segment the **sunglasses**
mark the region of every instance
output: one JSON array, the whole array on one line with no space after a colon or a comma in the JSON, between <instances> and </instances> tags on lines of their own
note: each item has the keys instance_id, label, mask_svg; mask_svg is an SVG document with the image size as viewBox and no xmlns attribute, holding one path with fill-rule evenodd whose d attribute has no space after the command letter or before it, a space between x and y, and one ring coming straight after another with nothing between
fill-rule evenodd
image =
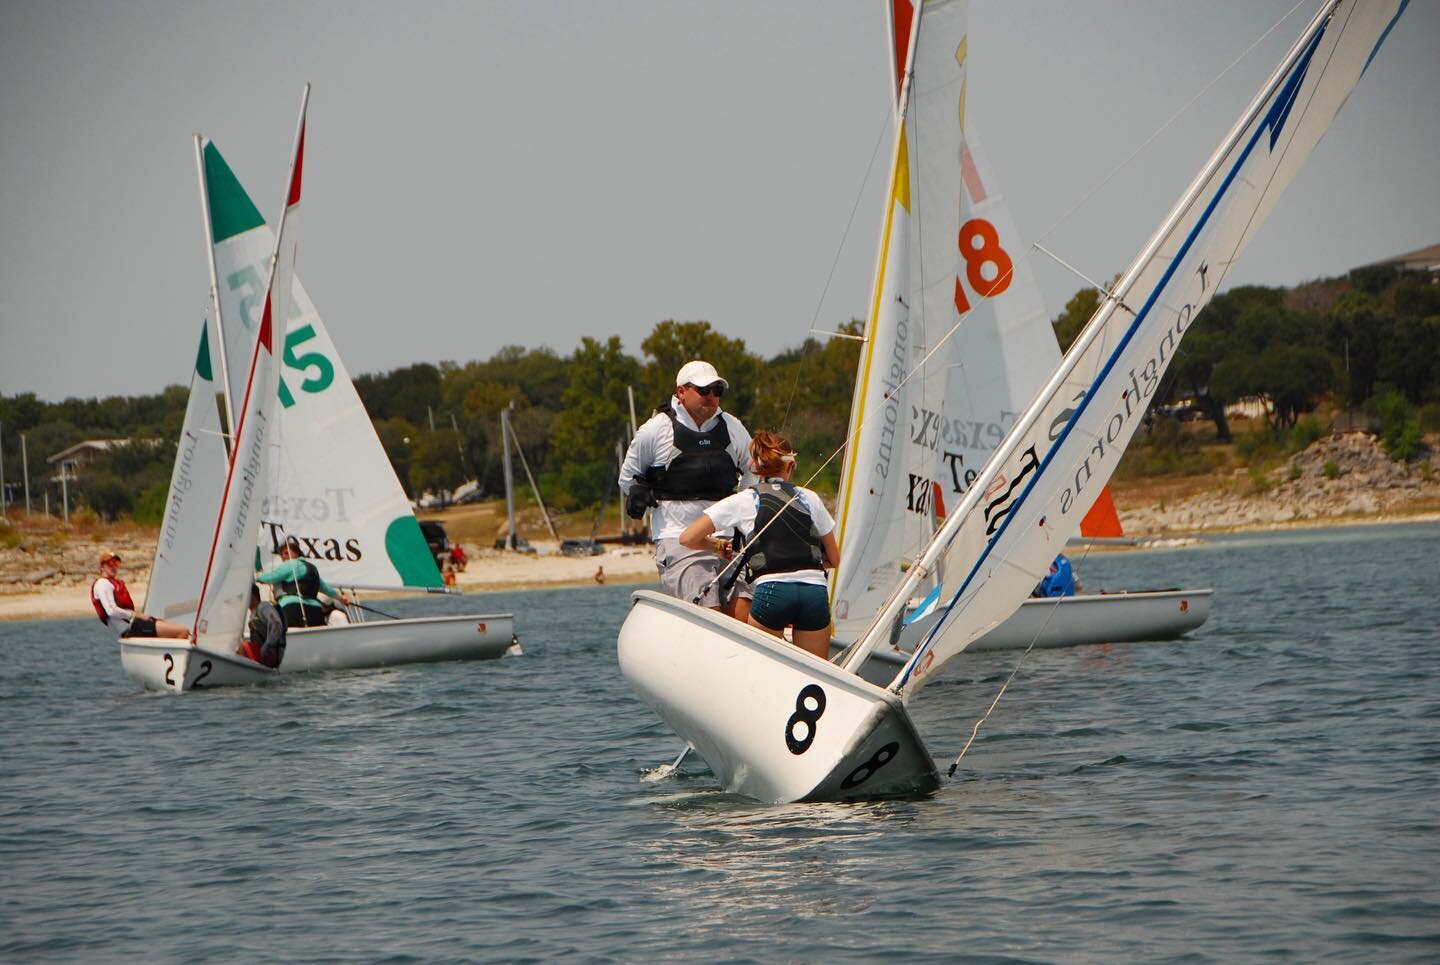
<instances>
[{"instance_id":1,"label":"sunglasses","mask_svg":"<svg viewBox=\"0 0 1440 965\"><path fill-rule=\"evenodd\" d=\"M724 385L720 383L715 383L711 385L703 387L692 384L687 384L687 387L703 397L713 397L718 399L724 396Z\"/></svg>"}]
</instances>

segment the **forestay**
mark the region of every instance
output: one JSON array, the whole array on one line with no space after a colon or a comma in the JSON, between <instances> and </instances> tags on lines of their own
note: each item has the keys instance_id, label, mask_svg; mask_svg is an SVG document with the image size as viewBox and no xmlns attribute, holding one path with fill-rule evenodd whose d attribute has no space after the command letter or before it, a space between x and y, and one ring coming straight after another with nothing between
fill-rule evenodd
<instances>
[{"instance_id":1,"label":"forestay","mask_svg":"<svg viewBox=\"0 0 1440 965\"><path fill-rule=\"evenodd\" d=\"M948 605L935 617L929 635L890 687L909 696L933 676L937 667L1015 611L1078 526L1088 504L1108 480L1184 335L1329 124L1405 5L1404 0L1336 0L1325 4L1222 145L1071 348L1064 361L971 488L916 567L896 591L844 664L852 669L884 638L912 589L946 557L950 561L943 588ZM953 621L953 632L938 632Z\"/></svg>"},{"instance_id":2,"label":"forestay","mask_svg":"<svg viewBox=\"0 0 1440 965\"><path fill-rule=\"evenodd\" d=\"M305 108L310 90L307 84L299 120L284 209L272 267L263 293L261 313L240 404L236 409L237 427L201 595L195 630L195 645L219 653L231 653L240 637L247 614L253 570L255 538L267 484L269 460L275 448L280 366L277 350L285 343L296 252L296 233L301 195L305 130Z\"/></svg>"},{"instance_id":3,"label":"forestay","mask_svg":"<svg viewBox=\"0 0 1440 965\"><path fill-rule=\"evenodd\" d=\"M328 582L342 586L442 588L442 579L398 480L351 379L315 307L297 277L293 282L292 307L281 357L284 367L277 386L280 405L270 492L263 506L259 548L264 559L277 552L286 534L301 539L304 555L321 563ZM207 207L226 359L246 358L253 342L274 235L212 141L205 140L202 149L202 189ZM240 398L242 372L229 371L231 399Z\"/></svg>"},{"instance_id":4,"label":"forestay","mask_svg":"<svg viewBox=\"0 0 1440 965\"><path fill-rule=\"evenodd\" d=\"M202 322L201 338L154 559L143 610L172 621L189 623L195 613L209 549L204 539L194 535L208 533L219 513L220 499L227 473L227 455L217 408L217 386L214 378L208 326Z\"/></svg>"}]
</instances>

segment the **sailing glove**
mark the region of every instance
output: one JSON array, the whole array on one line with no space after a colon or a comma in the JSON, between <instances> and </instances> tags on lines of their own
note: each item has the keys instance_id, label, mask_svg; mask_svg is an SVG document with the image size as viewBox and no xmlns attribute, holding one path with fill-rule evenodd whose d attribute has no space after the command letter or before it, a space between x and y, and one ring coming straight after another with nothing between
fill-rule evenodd
<instances>
[{"instance_id":1,"label":"sailing glove","mask_svg":"<svg viewBox=\"0 0 1440 965\"><path fill-rule=\"evenodd\" d=\"M627 495L625 507L627 515L633 519L641 519L648 508L657 504L650 487L641 481L637 480L632 483Z\"/></svg>"}]
</instances>

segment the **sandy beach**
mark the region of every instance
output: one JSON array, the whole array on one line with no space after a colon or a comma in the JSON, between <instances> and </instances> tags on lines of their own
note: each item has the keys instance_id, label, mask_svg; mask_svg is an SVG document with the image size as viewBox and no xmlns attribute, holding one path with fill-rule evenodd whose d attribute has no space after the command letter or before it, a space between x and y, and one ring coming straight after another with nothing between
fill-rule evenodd
<instances>
[{"instance_id":1,"label":"sandy beach","mask_svg":"<svg viewBox=\"0 0 1440 965\"><path fill-rule=\"evenodd\" d=\"M1373 439L1359 434L1327 437L1261 479L1241 469L1226 478L1161 480L1113 487L1124 531L1145 545L1174 545L1226 532L1440 521L1440 453L1432 452L1427 463L1408 466L1388 460ZM87 588L97 574L98 553L108 548L126 559L121 573L136 600L142 600L156 536L131 524L109 526L93 521L65 529L56 521L22 534L9 527L6 546L0 548L0 621L76 617L92 614ZM533 540L537 553L508 553L464 544L471 562L456 579L462 593L595 584L598 570L611 583L649 583L657 580L651 546L613 546L597 557L560 556L556 541ZM1174 487L1186 482L1189 492Z\"/></svg>"},{"instance_id":2,"label":"sandy beach","mask_svg":"<svg viewBox=\"0 0 1440 965\"><path fill-rule=\"evenodd\" d=\"M574 558L558 555L555 544L535 541L536 554L510 553L488 550L473 553L465 572L457 575L457 589L466 594L480 594L488 590L510 590L596 584L597 571L602 570L605 583L643 583L657 580L653 550L647 546L614 548L599 556ZM43 576L43 581L31 582L11 576L12 582L0 583L0 621L79 617L93 614L87 587L97 574L93 565L85 568L84 560L95 563L101 544L85 540L92 553L73 548L67 549L58 570L48 567L32 576ZM128 559L121 574L137 602L143 599L153 547L118 541L116 550ZM384 594L371 594L366 599L380 598Z\"/></svg>"}]
</instances>

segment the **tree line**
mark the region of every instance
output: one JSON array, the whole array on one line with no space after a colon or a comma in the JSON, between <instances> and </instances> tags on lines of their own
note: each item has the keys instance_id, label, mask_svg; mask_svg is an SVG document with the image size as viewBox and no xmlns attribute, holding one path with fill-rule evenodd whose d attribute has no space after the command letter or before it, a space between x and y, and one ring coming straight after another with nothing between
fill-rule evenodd
<instances>
[{"instance_id":1,"label":"tree line","mask_svg":"<svg viewBox=\"0 0 1440 965\"><path fill-rule=\"evenodd\" d=\"M848 427L860 341L847 338L808 339L768 359L703 321L659 322L632 356L618 338L587 338L567 357L546 348L505 347L485 361L421 363L358 377L355 383L393 465L411 497L450 490L472 478L485 496L503 494L500 410L509 407L514 435L548 502L561 509L578 509L614 496L618 446L628 438L631 389L640 423L670 396L675 371L689 358L709 359L731 384L722 404L753 430L766 427L789 435L802 461L800 479L819 471L813 487L832 493L839 482L839 450ZM1411 458L1420 452L1422 433L1440 431L1440 282L1431 274L1378 266L1288 288L1242 287L1218 295L1197 319L1154 399L1148 433L1126 461L1170 472L1183 464L1166 453L1185 444L1163 414L1182 402L1203 414L1222 443L1234 438L1226 407L1247 397L1265 401L1268 414L1260 433L1282 437L1324 402L1372 417L1392 457ZM0 453L11 504L22 499L19 435L26 435L32 491L49 483L46 457L87 438L128 438L134 441L100 456L72 485L72 496L108 520L127 513L142 522L159 522L189 389L172 385L156 395L45 402L30 394L0 397ZM1096 291L1077 292L1053 323L1062 347L1068 347L1099 302ZM858 335L864 325L854 320L841 330Z\"/></svg>"}]
</instances>

